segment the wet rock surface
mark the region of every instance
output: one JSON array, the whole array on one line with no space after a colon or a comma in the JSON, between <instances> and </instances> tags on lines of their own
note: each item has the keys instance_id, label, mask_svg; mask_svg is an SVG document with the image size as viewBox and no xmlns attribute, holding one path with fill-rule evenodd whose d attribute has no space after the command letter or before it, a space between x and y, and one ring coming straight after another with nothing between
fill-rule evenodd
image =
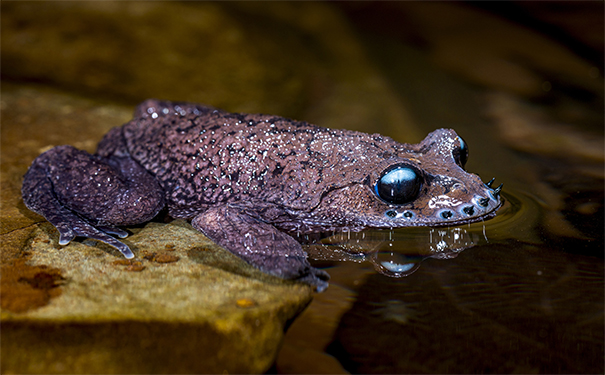
<instances>
[{"instance_id":1,"label":"wet rock surface","mask_svg":"<svg viewBox=\"0 0 605 375\"><path fill-rule=\"evenodd\" d=\"M43 223L34 230L30 239L26 257L3 265L2 326L3 372L135 373L224 372L235 373L264 371L273 361L287 322L298 314L311 299L311 290L307 286L272 278L254 269L211 242L182 220L168 224L149 223L127 239L138 255L136 261L125 261L116 256L114 249L93 241L75 242L65 247L58 248L56 232L51 225ZM34 297L36 291L46 294Z\"/></svg>"}]
</instances>

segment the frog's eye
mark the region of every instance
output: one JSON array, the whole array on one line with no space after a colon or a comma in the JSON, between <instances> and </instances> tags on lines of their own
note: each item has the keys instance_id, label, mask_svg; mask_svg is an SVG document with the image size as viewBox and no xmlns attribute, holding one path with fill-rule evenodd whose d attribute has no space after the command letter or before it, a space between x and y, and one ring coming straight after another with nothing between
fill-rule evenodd
<instances>
[{"instance_id":1,"label":"frog's eye","mask_svg":"<svg viewBox=\"0 0 605 375\"><path fill-rule=\"evenodd\" d=\"M376 184L374 188L377 195L386 202L393 204L403 204L412 201L417 197L422 185L422 179L419 172L413 167L402 165L389 168L385 171Z\"/></svg>"},{"instance_id":2,"label":"frog's eye","mask_svg":"<svg viewBox=\"0 0 605 375\"><path fill-rule=\"evenodd\" d=\"M458 137L459 143L460 141L460 146L455 148L452 153L453 155L454 160L463 170L468 159L469 152L468 147L465 141L460 137Z\"/></svg>"}]
</instances>

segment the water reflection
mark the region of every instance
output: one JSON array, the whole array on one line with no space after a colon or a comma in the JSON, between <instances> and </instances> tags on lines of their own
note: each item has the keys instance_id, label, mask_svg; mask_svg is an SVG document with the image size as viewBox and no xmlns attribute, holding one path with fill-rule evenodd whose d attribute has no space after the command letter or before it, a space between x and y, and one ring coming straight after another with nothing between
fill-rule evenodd
<instances>
[{"instance_id":1,"label":"water reflection","mask_svg":"<svg viewBox=\"0 0 605 375\"><path fill-rule=\"evenodd\" d=\"M406 228L388 231L373 230L354 233L348 232L340 232L308 246L306 250L312 259L340 261L369 262L374 266L375 270L387 276L394 277L402 277L410 275L417 270L423 260L428 258L449 259L454 258L458 253L479 243L486 240L482 229L472 228L452 227L454 228Z\"/></svg>"},{"instance_id":2,"label":"water reflection","mask_svg":"<svg viewBox=\"0 0 605 375\"><path fill-rule=\"evenodd\" d=\"M311 258L316 260L366 262L370 263L378 273L391 277L405 277L415 272L425 259L453 259L461 252L474 246L508 240L514 237L518 240L528 243L540 243L539 237L528 228L533 228L537 218L537 202L531 197L520 192L508 191L503 193L506 201L495 218L488 221L452 227L435 228L423 227L414 227L389 230L370 230L358 232L344 232L334 233L324 238L314 240L306 238L310 243L305 249Z\"/></svg>"}]
</instances>

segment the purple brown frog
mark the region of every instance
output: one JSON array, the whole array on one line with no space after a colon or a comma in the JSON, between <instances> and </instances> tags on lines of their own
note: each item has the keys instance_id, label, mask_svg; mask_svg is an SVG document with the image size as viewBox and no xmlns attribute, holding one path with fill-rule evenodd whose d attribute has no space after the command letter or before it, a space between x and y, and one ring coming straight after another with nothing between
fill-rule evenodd
<instances>
[{"instance_id":1,"label":"purple brown frog","mask_svg":"<svg viewBox=\"0 0 605 375\"><path fill-rule=\"evenodd\" d=\"M116 248L127 258L135 257L129 247L117 239L126 237L128 233L119 227L142 223L151 220L166 206L171 217L189 219L193 226L218 244L264 272L286 279L292 279L311 284L321 291L327 287L328 273L311 266L300 243L292 236L343 230L358 231L367 228L393 228L413 226L449 226L492 218L501 205L500 190L464 169L468 154L467 144L452 130L442 129L431 132L420 144L402 144L382 135L324 128L271 115L230 113L204 105L148 100L137 107L132 121L111 130L100 143L94 156L70 146L57 146L36 158L25 176L22 191L24 202L28 208L42 215L58 229L60 235L59 244L66 245L77 236L99 240Z\"/></svg>"}]
</instances>

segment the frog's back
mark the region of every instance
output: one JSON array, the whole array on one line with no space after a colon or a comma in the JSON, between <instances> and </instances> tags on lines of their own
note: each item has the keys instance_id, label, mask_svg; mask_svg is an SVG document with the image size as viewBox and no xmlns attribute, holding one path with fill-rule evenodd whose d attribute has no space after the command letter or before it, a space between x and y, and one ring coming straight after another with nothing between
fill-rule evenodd
<instances>
[{"instance_id":1,"label":"frog's back","mask_svg":"<svg viewBox=\"0 0 605 375\"><path fill-rule=\"evenodd\" d=\"M172 215L190 217L209 206L220 202L252 201L257 205L268 203L303 210L316 206L325 191L364 179L368 165L375 162L385 145L395 142L385 137L378 140L367 134L352 131L328 129L275 116L228 113L211 107L182 103L147 101L137 108L134 119L122 127L130 155L155 176L165 190Z\"/></svg>"}]
</instances>

